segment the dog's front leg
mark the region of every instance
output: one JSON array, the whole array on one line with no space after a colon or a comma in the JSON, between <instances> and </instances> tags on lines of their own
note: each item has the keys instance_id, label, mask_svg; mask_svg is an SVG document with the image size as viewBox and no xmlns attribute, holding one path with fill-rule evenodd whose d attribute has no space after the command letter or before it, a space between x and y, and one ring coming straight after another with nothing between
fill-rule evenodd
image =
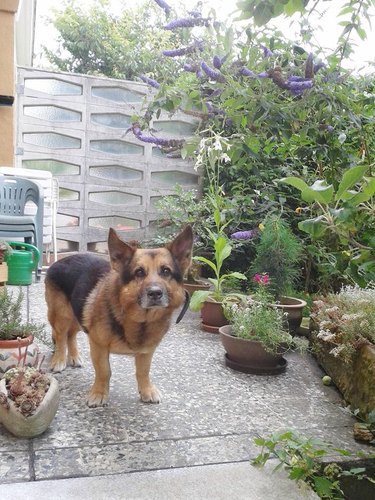
<instances>
[{"instance_id":1,"label":"dog's front leg","mask_svg":"<svg viewBox=\"0 0 375 500\"><path fill-rule=\"evenodd\" d=\"M90 340L90 353L95 371L95 380L87 397L87 403L89 407L107 406L108 402L109 388L109 383L111 375L111 372L109 360L109 351L106 347L98 345Z\"/></svg>"},{"instance_id":2,"label":"dog's front leg","mask_svg":"<svg viewBox=\"0 0 375 500\"><path fill-rule=\"evenodd\" d=\"M149 375L152 359L154 352L144 354L136 354L135 358L136 372L136 376L140 397L143 402L159 403L161 399L161 395L157 388L153 386L150 380Z\"/></svg>"}]
</instances>

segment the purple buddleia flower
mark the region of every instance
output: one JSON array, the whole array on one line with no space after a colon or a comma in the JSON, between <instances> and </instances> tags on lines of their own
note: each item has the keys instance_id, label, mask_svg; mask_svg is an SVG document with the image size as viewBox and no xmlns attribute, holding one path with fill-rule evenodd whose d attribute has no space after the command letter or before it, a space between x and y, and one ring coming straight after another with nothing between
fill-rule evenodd
<instances>
[{"instance_id":1,"label":"purple buddleia flower","mask_svg":"<svg viewBox=\"0 0 375 500\"><path fill-rule=\"evenodd\" d=\"M225 111L212 105L213 104L209 101L208 101L205 103L207 108L210 115L224 115L225 113Z\"/></svg>"},{"instance_id":2,"label":"purple buddleia flower","mask_svg":"<svg viewBox=\"0 0 375 500\"><path fill-rule=\"evenodd\" d=\"M266 46L261 44L260 47L262 48L263 52L263 58L267 58L273 56L273 52L267 47Z\"/></svg>"},{"instance_id":3,"label":"purple buddleia flower","mask_svg":"<svg viewBox=\"0 0 375 500\"><path fill-rule=\"evenodd\" d=\"M239 231L232 234L231 235L231 239L240 240L249 240L254 238L258 236L259 234L259 230L255 229L251 230L245 231Z\"/></svg>"},{"instance_id":4,"label":"purple buddleia flower","mask_svg":"<svg viewBox=\"0 0 375 500\"><path fill-rule=\"evenodd\" d=\"M200 11L195 10L193 11L189 11L188 13L191 17L198 18L202 17L202 16Z\"/></svg>"},{"instance_id":5,"label":"purple buddleia flower","mask_svg":"<svg viewBox=\"0 0 375 500\"><path fill-rule=\"evenodd\" d=\"M158 146L164 147L175 148L181 147L184 142L184 140L162 138L158 138L153 136L148 136L144 135L142 131L140 130L139 126L136 122L132 127L133 132L136 137L142 142L154 144Z\"/></svg>"},{"instance_id":6,"label":"purple buddleia flower","mask_svg":"<svg viewBox=\"0 0 375 500\"><path fill-rule=\"evenodd\" d=\"M171 12L171 7L163 0L154 0L157 4L160 7L164 10L166 14L169 14L170 10Z\"/></svg>"},{"instance_id":7,"label":"purple buddleia flower","mask_svg":"<svg viewBox=\"0 0 375 500\"><path fill-rule=\"evenodd\" d=\"M307 78L298 76L293 76L293 75L288 77L288 82L300 82L311 81L311 78Z\"/></svg>"},{"instance_id":8,"label":"purple buddleia flower","mask_svg":"<svg viewBox=\"0 0 375 500\"><path fill-rule=\"evenodd\" d=\"M227 55L221 57L216 55L213 58L213 65L216 69L220 69L223 64L227 58Z\"/></svg>"},{"instance_id":9,"label":"purple buddleia flower","mask_svg":"<svg viewBox=\"0 0 375 500\"><path fill-rule=\"evenodd\" d=\"M289 81L287 85L288 85L288 89L292 94L293 95L297 96L302 95L304 91L313 87L313 83L312 80L308 80L304 81L297 81L299 82L293 81Z\"/></svg>"},{"instance_id":10,"label":"purple buddleia flower","mask_svg":"<svg viewBox=\"0 0 375 500\"><path fill-rule=\"evenodd\" d=\"M256 78L257 76L255 73L247 68L244 67L240 69L239 73L240 75L249 77Z\"/></svg>"},{"instance_id":11,"label":"purple buddleia flower","mask_svg":"<svg viewBox=\"0 0 375 500\"><path fill-rule=\"evenodd\" d=\"M200 68L197 72L196 70L196 75L198 79L202 79L201 80L205 78L205 74L204 73Z\"/></svg>"},{"instance_id":12,"label":"purple buddleia flower","mask_svg":"<svg viewBox=\"0 0 375 500\"><path fill-rule=\"evenodd\" d=\"M218 71L216 71L210 67L204 62L203 63L202 61L201 66L204 72L208 75L210 79L223 83L226 81L225 77Z\"/></svg>"},{"instance_id":13,"label":"purple buddleia flower","mask_svg":"<svg viewBox=\"0 0 375 500\"><path fill-rule=\"evenodd\" d=\"M179 28L188 28L192 27L205 25L206 27L208 24L208 19L206 19L199 17L201 18L194 18L176 19L172 21L163 27L166 30L173 30Z\"/></svg>"},{"instance_id":14,"label":"purple buddleia flower","mask_svg":"<svg viewBox=\"0 0 375 500\"><path fill-rule=\"evenodd\" d=\"M189 46L176 49L166 50L162 51L163 55L170 57L176 57L181 56L195 52L197 50L203 50L203 46L202 42L195 42L195 43Z\"/></svg>"},{"instance_id":15,"label":"purple buddleia flower","mask_svg":"<svg viewBox=\"0 0 375 500\"><path fill-rule=\"evenodd\" d=\"M325 65L323 62L319 62L314 65L314 74L315 74L321 69L326 66Z\"/></svg>"},{"instance_id":16,"label":"purple buddleia flower","mask_svg":"<svg viewBox=\"0 0 375 500\"><path fill-rule=\"evenodd\" d=\"M160 88L160 84L155 80L148 77L142 74L141 73L140 77L142 80L144 82L154 88L158 89Z\"/></svg>"},{"instance_id":17,"label":"purple buddleia flower","mask_svg":"<svg viewBox=\"0 0 375 500\"><path fill-rule=\"evenodd\" d=\"M185 63L183 66L184 71L195 73L199 70L199 66L197 64L193 64Z\"/></svg>"},{"instance_id":18,"label":"purple buddleia flower","mask_svg":"<svg viewBox=\"0 0 375 500\"><path fill-rule=\"evenodd\" d=\"M258 78L269 78L270 76L268 72L266 71L259 73L257 75Z\"/></svg>"}]
</instances>

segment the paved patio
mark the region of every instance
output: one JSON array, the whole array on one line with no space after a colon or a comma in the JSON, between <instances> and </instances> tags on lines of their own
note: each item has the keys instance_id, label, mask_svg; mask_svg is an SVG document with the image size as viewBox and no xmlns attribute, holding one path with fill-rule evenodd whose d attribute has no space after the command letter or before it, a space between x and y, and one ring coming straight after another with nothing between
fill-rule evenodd
<instances>
[{"instance_id":1,"label":"paved patio","mask_svg":"<svg viewBox=\"0 0 375 500\"><path fill-rule=\"evenodd\" d=\"M60 385L61 395L59 410L49 430L38 438L27 440L14 438L0 425L0 483L8 483L90 477L179 468L248 462L261 451L252 443L256 436L265 436L275 431L290 429L331 442L338 447L353 451L370 449L357 443L352 438L353 419L342 411L341 397L334 387L322 385L321 378L323 373L311 355L287 354L288 366L286 373L276 376L256 376L235 372L225 367L222 347L218 336L199 330L199 315L188 312L180 324L173 327L160 346L154 358L152 373L154 381L161 391L163 399L159 406L139 402L135 383L133 360L129 357L113 355L110 405L105 408L89 409L85 403L85 395L93 379L93 371L89 357L87 340L83 332L79 339L86 365L81 369L68 368L65 372L56 375ZM30 310L32 320L47 321L43 282L30 287Z\"/></svg>"}]
</instances>

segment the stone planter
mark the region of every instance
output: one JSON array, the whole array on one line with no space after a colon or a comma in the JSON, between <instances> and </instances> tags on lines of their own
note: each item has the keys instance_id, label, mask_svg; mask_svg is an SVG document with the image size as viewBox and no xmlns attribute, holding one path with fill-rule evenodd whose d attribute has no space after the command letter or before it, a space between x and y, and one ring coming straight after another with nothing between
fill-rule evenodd
<instances>
[{"instance_id":1,"label":"stone planter","mask_svg":"<svg viewBox=\"0 0 375 500\"><path fill-rule=\"evenodd\" d=\"M332 379L335 385L343 396L347 403L351 405L352 409L359 409L363 416L375 410L375 346L371 345L365 345L361 347L355 356L351 364L345 364L340 359L333 356L329 352L334 346L320 340L315 337L317 336L311 333L310 340L316 357L318 362L324 370Z\"/></svg>"},{"instance_id":2,"label":"stone planter","mask_svg":"<svg viewBox=\"0 0 375 500\"><path fill-rule=\"evenodd\" d=\"M49 376L51 382L48 390L41 403L33 414L26 417L19 412L12 401L8 399L9 409L0 404L0 421L8 431L17 437L30 438L40 435L48 428L57 411L59 402L59 390L57 381L54 377ZM0 393L7 394L5 378L0 381Z\"/></svg>"},{"instance_id":3,"label":"stone planter","mask_svg":"<svg viewBox=\"0 0 375 500\"><path fill-rule=\"evenodd\" d=\"M31 335L23 339L7 340L0 340L0 377L10 368L21 366L36 366L38 359L39 350L37 346L34 342L34 337Z\"/></svg>"},{"instance_id":4,"label":"stone planter","mask_svg":"<svg viewBox=\"0 0 375 500\"><path fill-rule=\"evenodd\" d=\"M247 373L263 375L275 375L284 372L288 363L282 356L282 352L275 354L271 354L265 350L261 342L253 340L239 338L231 335L232 329L232 325L226 325L219 328L220 337L225 351L226 351L225 360L226 366L235 370Z\"/></svg>"}]
</instances>

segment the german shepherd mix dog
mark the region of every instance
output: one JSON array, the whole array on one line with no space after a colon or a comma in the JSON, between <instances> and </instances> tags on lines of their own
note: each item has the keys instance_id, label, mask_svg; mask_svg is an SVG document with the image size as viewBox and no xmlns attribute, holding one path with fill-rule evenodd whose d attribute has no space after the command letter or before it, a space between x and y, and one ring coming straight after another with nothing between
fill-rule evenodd
<instances>
[{"instance_id":1,"label":"german shepherd mix dog","mask_svg":"<svg viewBox=\"0 0 375 500\"><path fill-rule=\"evenodd\" d=\"M83 330L88 334L91 358L95 369L95 380L87 398L88 407L107 406L111 372L109 360L110 353L134 355L138 388L142 401L156 403L160 402L160 393L150 380L149 375L152 358L156 348L169 328L173 312L185 303L177 322L187 309L189 296L183 287L183 276L191 263L193 239L192 229L189 225L170 243L159 249L138 249L136 244L122 242L113 228L109 229L108 248L111 263L99 256L87 253L69 256L54 263L47 272L45 283L45 294L48 307L48 319L51 325L55 349L51 363L52 372L61 372L69 364L76 367L82 364L76 340L77 331Z\"/></svg>"}]
</instances>

